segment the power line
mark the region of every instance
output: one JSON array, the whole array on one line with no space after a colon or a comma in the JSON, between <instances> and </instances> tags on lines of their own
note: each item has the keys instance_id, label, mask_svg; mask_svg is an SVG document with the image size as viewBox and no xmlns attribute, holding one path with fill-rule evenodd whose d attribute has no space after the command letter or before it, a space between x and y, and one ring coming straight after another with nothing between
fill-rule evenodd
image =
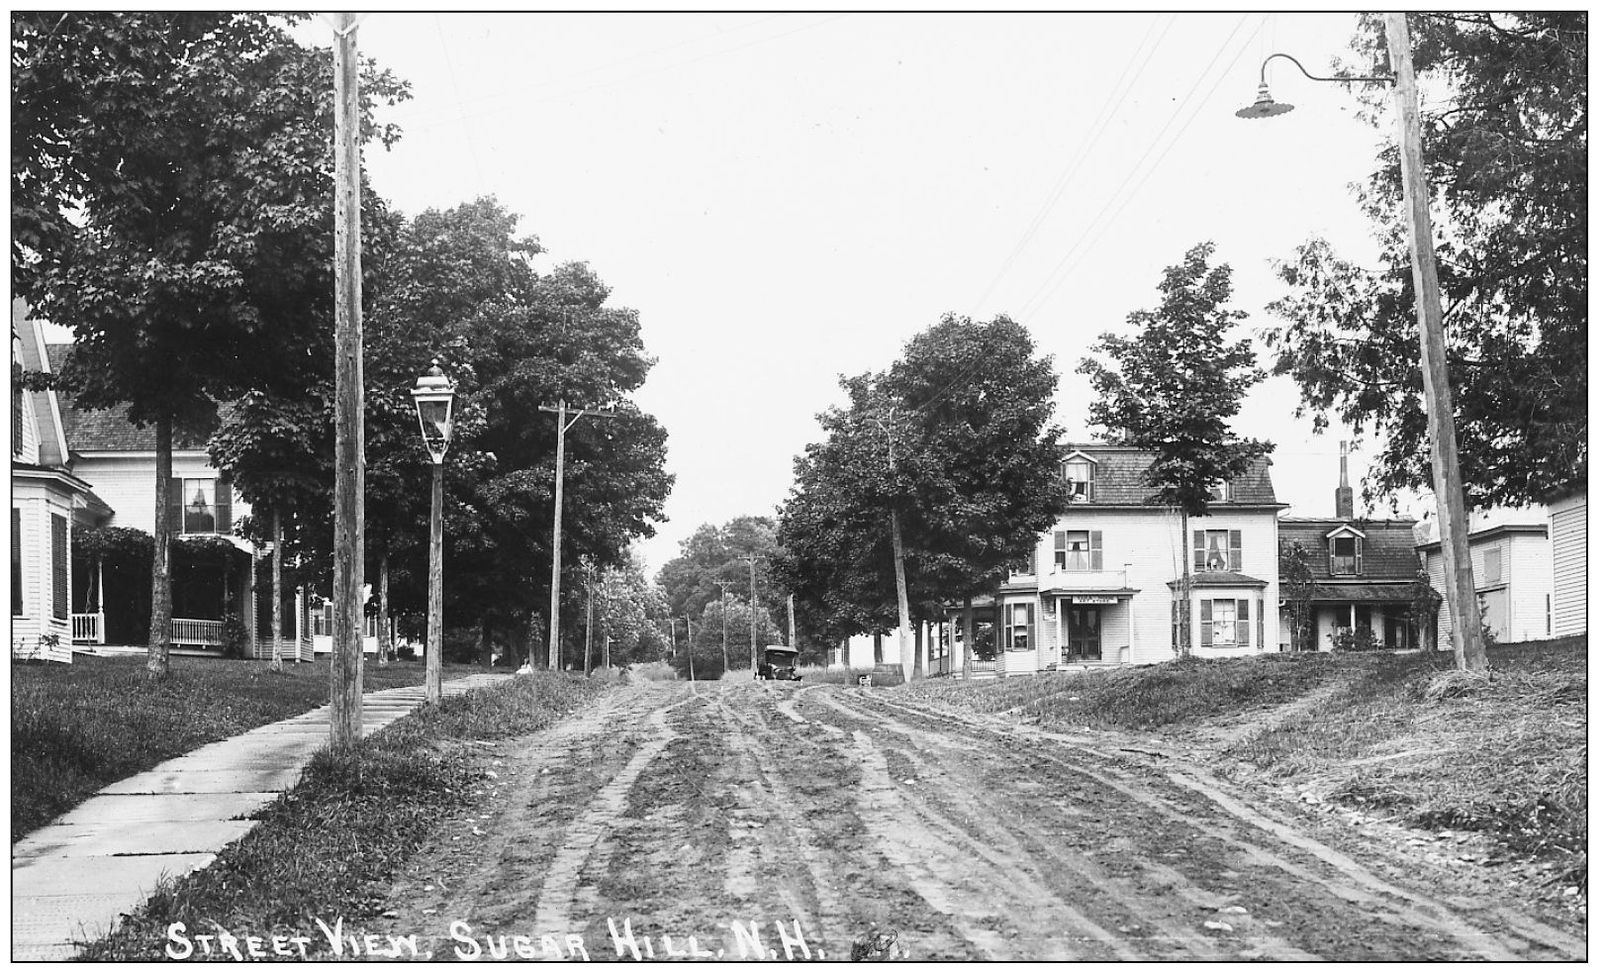
<instances>
[{"instance_id":1,"label":"power line","mask_svg":"<svg viewBox=\"0 0 1603 970\"><path fill-rule=\"evenodd\" d=\"M1080 144L1078 153L1060 173L1046 199L1036 212L1025 232L981 295L975 302L971 314L977 312L1032 239L1094 148L1131 87L1154 55L1178 15L1170 14L1160 34L1136 67L1136 60L1159 22L1158 17L1153 19L1113 88L1113 95L1104 100L1102 109L1093 123L1090 136Z\"/></svg>"},{"instance_id":2,"label":"power line","mask_svg":"<svg viewBox=\"0 0 1603 970\"><path fill-rule=\"evenodd\" d=\"M1092 231L1110 211L1153 152L1190 102L1197 89L1240 31L1249 14L1243 14L1209 62L1192 83L1185 96L1117 188L1108 197L1107 201L1082 232L1080 236L1048 274L1046 279L1024 304L1020 314L1027 314L1038 308L1041 298L1055 291L1065 277L1061 274L1074 255L1088 245L1092 237ZM1248 38L1248 43L1257 34L1256 30Z\"/></svg>"},{"instance_id":3,"label":"power line","mask_svg":"<svg viewBox=\"0 0 1603 970\"><path fill-rule=\"evenodd\" d=\"M1093 244L1106 232L1107 228L1116 223L1119 216L1132 200L1138 197L1141 189L1154 172L1158 170L1169 153L1180 140L1212 96L1224 78L1230 76L1235 66L1250 45L1254 37L1263 28L1262 20L1257 28L1246 37L1229 63L1219 75L1203 97L1196 105L1179 130L1167 144L1154 162L1144 172L1132 190L1122 198L1110 218L1087 239L1084 246L1069 264L1051 285L1049 289L1042 295L1042 303L1054 293L1069 278L1092 249ZM1181 104L1181 111L1190 98L1190 92ZM1073 253L1072 248L1065 258ZM1231 38L1227 38L1226 45L1228 45ZM1219 54L1223 53L1224 48L1222 46ZM1039 309L1041 304L1037 304L1035 309ZM1217 61L1217 53L1213 61ZM1141 167L1138 162L1137 171ZM1208 72L1205 68L1204 75Z\"/></svg>"}]
</instances>

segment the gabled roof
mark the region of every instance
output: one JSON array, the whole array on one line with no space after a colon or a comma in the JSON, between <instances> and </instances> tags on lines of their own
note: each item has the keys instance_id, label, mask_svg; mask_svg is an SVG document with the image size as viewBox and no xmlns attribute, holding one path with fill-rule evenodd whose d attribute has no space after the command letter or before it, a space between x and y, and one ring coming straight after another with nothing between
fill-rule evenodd
<instances>
[{"instance_id":1,"label":"gabled roof","mask_svg":"<svg viewBox=\"0 0 1603 970\"><path fill-rule=\"evenodd\" d=\"M1356 579L1383 582L1406 582L1414 579L1418 566L1414 536L1415 520L1406 518L1388 519L1353 519L1282 517L1279 521L1280 544L1284 550L1293 542L1300 542L1308 554L1308 563L1314 582L1327 582L1334 578L1330 570L1328 535L1345 529L1362 533L1363 574Z\"/></svg>"},{"instance_id":2,"label":"gabled roof","mask_svg":"<svg viewBox=\"0 0 1603 970\"><path fill-rule=\"evenodd\" d=\"M1210 587L1264 587L1268 585L1266 581L1242 573L1217 570L1192 572L1192 585L1194 589L1204 589ZM1174 580L1165 584L1172 588L1179 588L1180 580Z\"/></svg>"},{"instance_id":3,"label":"gabled roof","mask_svg":"<svg viewBox=\"0 0 1603 970\"><path fill-rule=\"evenodd\" d=\"M60 397L64 428L69 449L75 453L122 452L137 453L155 451L155 426L136 427L128 418L128 405L120 405L104 409L89 410L78 407L72 395L62 391ZM207 427L174 427L173 446L175 451L197 451L205 449L216 422ZM58 374L71 348L72 344L52 344L47 347L52 370ZM226 417L232 404L219 405L218 418Z\"/></svg>"},{"instance_id":4,"label":"gabled roof","mask_svg":"<svg viewBox=\"0 0 1603 970\"><path fill-rule=\"evenodd\" d=\"M1148 505L1158 490L1144 482L1144 475L1154 459L1154 453L1126 446L1091 443L1072 443L1060 446L1064 460L1078 452L1095 461L1096 479L1094 500L1087 504L1094 506L1119 505ZM1255 459L1247 472L1231 482L1230 501L1214 504L1220 507L1280 505L1276 500L1268 469L1272 462L1268 457Z\"/></svg>"}]
</instances>

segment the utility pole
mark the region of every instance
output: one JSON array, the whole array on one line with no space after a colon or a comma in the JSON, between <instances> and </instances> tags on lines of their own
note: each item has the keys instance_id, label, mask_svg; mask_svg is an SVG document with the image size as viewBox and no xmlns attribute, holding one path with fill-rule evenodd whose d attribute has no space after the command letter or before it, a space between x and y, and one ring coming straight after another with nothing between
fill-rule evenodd
<instances>
[{"instance_id":1,"label":"utility pole","mask_svg":"<svg viewBox=\"0 0 1603 970\"><path fill-rule=\"evenodd\" d=\"M795 625L796 627L794 600L794 594L787 594L788 634L787 645L795 648Z\"/></svg>"},{"instance_id":2,"label":"utility pole","mask_svg":"<svg viewBox=\"0 0 1603 970\"><path fill-rule=\"evenodd\" d=\"M592 671L592 653L594 610L594 568L593 564L586 563L586 621L585 644L585 674L588 678Z\"/></svg>"},{"instance_id":3,"label":"utility pole","mask_svg":"<svg viewBox=\"0 0 1603 970\"><path fill-rule=\"evenodd\" d=\"M754 555L749 555L740 557L749 563L750 598L749 605L750 627L751 661L751 670L755 680L758 668L757 636L757 602L755 566L758 557Z\"/></svg>"},{"instance_id":4,"label":"utility pole","mask_svg":"<svg viewBox=\"0 0 1603 970\"><path fill-rule=\"evenodd\" d=\"M685 616L687 632L687 658L690 679L693 683L695 679L693 649L694 644L690 613L687 611Z\"/></svg>"},{"instance_id":5,"label":"utility pole","mask_svg":"<svg viewBox=\"0 0 1603 970\"><path fill-rule=\"evenodd\" d=\"M714 582L721 587L721 610L723 621L723 631L722 644L724 669L727 673L729 669L728 638L728 587L734 585L732 581L718 580Z\"/></svg>"},{"instance_id":6,"label":"utility pole","mask_svg":"<svg viewBox=\"0 0 1603 970\"><path fill-rule=\"evenodd\" d=\"M569 422L565 399L560 399L556 407L541 405L539 409L557 414L557 434L554 500L553 555L550 606L548 664L550 670L557 670L559 666L559 616L563 475L566 432L586 414L600 417L615 417L609 413L592 409L578 409Z\"/></svg>"},{"instance_id":7,"label":"utility pole","mask_svg":"<svg viewBox=\"0 0 1603 970\"><path fill-rule=\"evenodd\" d=\"M364 469L361 286L360 183L357 18L353 13L334 14L335 136L335 268L336 443L333 653L331 665L331 747L336 754L352 751L362 735L362 610L364 515Z\"/></svg>"},{"instance_id":8,"label":"utility pole","mask_svg":"<svg viewBox=\"0 0 1603 970\"><path fill-rule=\"evenodd\" d=\"M1444 582L1456 661L1459 669L1485 671L1487 661L1481 635L1468 542L1451 391L1447 367L1440 292L1429 207L1429 192L1424 172L1418 102L1406 16L1402 13L1385 14L1387 42L1394 69L1404 207L1407 211L1421 351L1424 393L1431 446L1431 462L1444 561Z\"/></svg>"},{"instance_id":9,"label":"utility pole","mask_svg":"<svg viewBox=\"0 0 1603 970\"><path fill-rule=\"evenodd\" d=\"M913 660L908 642L911 621L905 569L905 553L898 514L893 504L889 514L894 568L898 606L898 640L899 658L904 674L904 683L913 680ZM893 479L896 472L894 450L894 439L896 415L896 407L891 405L887 420L874 419L886 435L888 468Z\"/></svg>"}]
</instances>

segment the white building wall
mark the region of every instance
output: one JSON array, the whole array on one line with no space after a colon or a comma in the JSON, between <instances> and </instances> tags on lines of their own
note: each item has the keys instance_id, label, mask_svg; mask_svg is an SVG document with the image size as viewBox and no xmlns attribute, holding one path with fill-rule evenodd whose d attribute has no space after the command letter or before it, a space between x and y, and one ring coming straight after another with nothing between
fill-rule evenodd
<instances>
[{"instance_id":1,"label":"white building wall","mask_svg":"<svg viewBox=\"0 0 1603 970\"><path fill-rule=\"evenodd\" d=\"M1070 584L1111 589L1126 587L1138 590L1127 602L1103 608L1102 629L1105 660L1144 664L1173 659L1170 582L1178 579L1191 548L1190 537L1182 535L1179 513L1157 509L1113 509L1076 505L1037 543L1036 556L1040 571L1037 578L1045 599L1056 599L1051 590ZM1278 603L1278 523L1274 510L1254 511L1241 510L1190 519L1190 529L1239 529L1242 533L1242 572L1269 584L1263 590L1219 591L1219 595L1254 599L1256 609L1265 609L1264 636L1272 650ZM1097 530L1102 532L1103 567L1102 574L1064 573L1054 570L1054 532L1063 530ZM1193 594L1191 609L1192 644L1200 642L1199 594ZM1051 634L1054 640L1063 634L1061 612ZM1122 656L1120 650L1132 622L1135 632ZM1250 651L1219 651L1219 656L1229 652L1257 652L1262 646L1255 642ZM1047 662L1057 659L1055 642Z\"/></svg>"},{"instance_id":2,"label":"white building wall","mask_svg":"<svg viewBox=\"0 0 1603 970\"><path fill-rule=\"evenodd\" d=\"M156 495L154 454L148 453L129 453L116 455L94 455L82 457L74 463L73 473L91 485L98 496L115 511L109 524L153 533ZM174 452L173 478L216 479L218 474L203 451ZM235 492L232 496L232 519L236 524L251 511Z\"/></svg>"},{"instance_id":3,"label":"white building wall","mask_svg":"<svg viewBox=\"0 0 1603 970\"><path fill-rule=\"evenodd\" d=\"M1552 635L1549 625L1548 612L1552 589L1552 550L1546 536L1527 534L1516 534L1507 537L1504 555L1505 577L1509 583L1510 597L1508 643L1546 639Z\"/></svg>"},{"instance_id":4,"label":"white building wall","mask_svg":"<svg viewBox=\"0 0 1603 970\"><path fill-rule=\"evenodd\" d=\"M1552 591L1552 553L1546 536L1538 533L1516 532L1470 538L1471 570L1478 598L1504 588L1507 599L1506 615L1500 619L1488 613L1487 620L1499 642L1505 643L1544 639L1550 636L1547 620L1548 598ZM1450 619L1446 602L1445 565L1441 549L1438 545L1427 551L1426 570L1431 585L1443 598L1437 614L1437 650L1452 650ZM1497 549L1501 556L1501 578L1490 582L1485 570L1486 552Z\"/></svg>"},{"instance_id":5,"label":"white building wall","mask_svg":"<svg viewBox=\"0 0 1603 970\"><path fill-rule=\"evenodd\" d=\"M1586 496L1584 492L1555 503L1551 508L1549 532L1551 541L1552 635L1556 637L1583 634L1587 628L1586 583L1587 570L1586 555Z\"/></svg>"},{"instance_id":6,"label":"white building wall","mask_svg":"<svg viewBox=\"0 0 1603 970\"><path fill-rule=\"evenodd\" d=\"M38 482L13 478L12 484L12 506L20 512L22 575L22 614L11 616L13 656L70 661L71 630L70 617L73 578L71 572L72 512L69 499ZM51 532L51 514L64 516L67 527L68 553L66 561L68 598L66 619L54 617L53 556ZM39 637L48 633L57 634L58 644L54 650L38 653Z\"/></svg>"}]
</instances>

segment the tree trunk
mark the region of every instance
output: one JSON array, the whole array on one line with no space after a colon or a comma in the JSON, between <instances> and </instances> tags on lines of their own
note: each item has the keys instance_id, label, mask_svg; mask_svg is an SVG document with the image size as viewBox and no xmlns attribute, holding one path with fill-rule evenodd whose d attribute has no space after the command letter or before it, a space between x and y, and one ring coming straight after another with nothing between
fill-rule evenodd
<instances>
[{"instance_id":1,"label":"tree trunk","mask_svg":"<svg viewBox=\"0 0 1603 970\"><path fill-rule=\"evenodd\" d=\"M904 562L904 550L898 516L893 508L890 514L893 560L895 573L898 608L898 634L899 660L904 676L904 681L910 681L913 677L913 660L908 642L908 634L911 622Z\"/></svg>"},{"instance_id":2,"label":"tree trunk","mask_svg":"<svg viewBox=\"0 0 1603 970\"><path fill-rule=\"evenodd\" d=\"M1192 579L1191 567L1192 551L1188 512L1181 510L1181 550L1182 570L1180 590L1181 606L1177 635L1177 651L1181 657L1190 657L1192 652L1191 647L1192 599L1191 595Z\"/></svg>"},{"instance_id":3,"label":"tree trunk","mask_svg":"<svg viewBox=\"0 0 1603 970\"><path fill-rule=\"evenodd\" d=\"M913 628L914 636L914 656L913 679L922 679L926 673L926 648L925 625L922 620Z\"/></svg>"},{"instance_id":4,"label":"tree trunk","mask_svg":"<svg viewBox=\"0 0 1603 970\"><path fill-rule=\"evenodd\" d=\"M283 668L282 647L282 631L283 627L282 606L282 571L283 549L282 517L280 511L275 507L272 514L272 533L273 549L271 587L272 604L271 619L272 657L270 669L275 672L281 672Z\"/></svg>"},{"instance_id":5,"label":"tree trunk","mask_svg":"<svg viewBox=\"0 0 1603 970\"><path fill-rule=\"evenodd\" d=\"M593 565L586 566L586 615L585 638L585 674L588 678L592 672L592 662L594 611L594 572Z\"/></svg>"},{"instance_id":6,"label":"tree trunk","mask_svg":"<svg viewBox=\"0 0 1603 970\"><path fill-rule=\"evenodd\" d=\"M389 579L390 575L387 540L380 548L379 567L379 597L377 662L381 666L387 664L390 655L394 649L393 636L389 604Z\"/></svg>"},{"instance_id":7,"label":"tree trunk","mask_svg":"<svg viewBox=\"0 0 1603 970\"><path fill-rule=\"evenodd\" d=\"M873 635L873 654L872 661L877 666L883 662L883 634L876 631Z\"/></svg>"},{"instance_id":8,"label":"tree trunk","mask_svg":"<svg viewBox=\"0 0 1603 970\"><path fill-rule=\"evenodd\" d=\"M156 470L156 498L152 568L151 612L146 669L150 680L166 679L170 672L172 601L170 562L170 544L173 531L171 493L173 421L170 416L163 415L155 421Z\"/></svg>"},{"instance_id":9,"label":"tree trunk","mask_svg":"<svg viewBox=\"0 0 1603 970\"><path fill-rule=\"evenodd\" d=\"M482 663L487 672L493 668L493 647L488 620L481 615L479 622L480 648Z\"/></svg>"},{"instance_id":10,"label":"tree trunk","mask_svg":"<svg viewBox=\"0 0 1603 970\"><path fill-rule=\"evenodd\" d=\"M972 675L972 660L975 631L974 614L971 594L965 594L963 618L964 626L964 634L962 652L962 673L963 679L968 680Z\"/></svg>"}]
</instances>

